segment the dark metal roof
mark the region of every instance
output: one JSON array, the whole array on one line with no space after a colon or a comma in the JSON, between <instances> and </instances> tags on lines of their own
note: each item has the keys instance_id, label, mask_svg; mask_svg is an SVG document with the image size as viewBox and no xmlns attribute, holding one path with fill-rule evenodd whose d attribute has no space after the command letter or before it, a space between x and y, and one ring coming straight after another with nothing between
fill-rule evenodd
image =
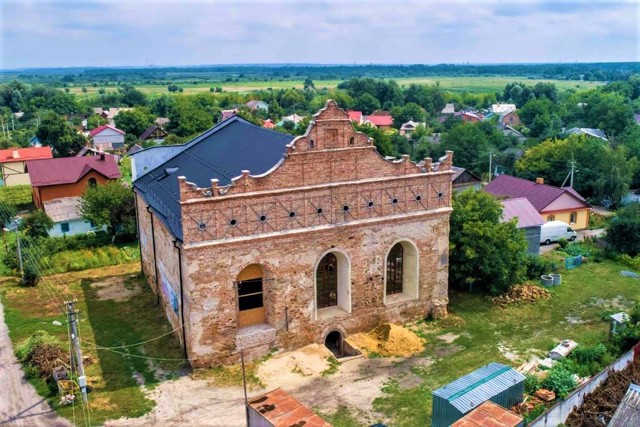
<instances>
[{"instance_id":1,"label":"dark metal roof","mask_svg":"<svg viewBox=\"0 0 640 427\"><path fill-rule=\"evenodd\" d=\"M178 176L185 176L188 182L194 183L199 187L205 188L210 187L212 179L218 179L220 186L231 184L233 178L241 175L241 170L249 170L252 175L264 174L272 168L284 157L286 146L293 140L293 136L265 129L248 122L237 115L219 124L183 146L181 151L135 181L133 186L137 192L145 197L148 204L153 208L175 237L182 240L182 230Z\"/></svg>"},{"instance_id":2,"label":"dark metal roof","mask_svg":"<svg viewBox=\"0 0 640 427\"><path fill-rule=\"evenodd\" d=\"M640 425L640 386L631 383L626 393L608 425L610 427L619 427L636 426Z\"/></svg>"}]
</instances>

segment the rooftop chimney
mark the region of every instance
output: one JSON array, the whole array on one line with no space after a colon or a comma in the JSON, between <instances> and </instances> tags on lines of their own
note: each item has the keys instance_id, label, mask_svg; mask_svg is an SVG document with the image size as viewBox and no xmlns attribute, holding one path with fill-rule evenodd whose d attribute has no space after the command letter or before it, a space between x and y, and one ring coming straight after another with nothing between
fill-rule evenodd
<instances>
[{"instance_id":1,"label":"rooftop chimney","mask_svg":"<svg viewBox=\"0 0 640 427\"><path fill-rule=\"evenodd\" d=\"M99 161L104 161L105 159L105 154L103 153L101 153L99 157Z\"/></svg>"},{"instance_id":2,"label":"rooftop chimney","mask_svg":"<svg viewBox=\"0 0 640 427\"><path fill-rule=\"evenodd\" d=\"M544 178L540 177L536 178L536 184L544 184Z\"/></svg>"},{"instance_id":3,"label":"rooftop chimney","mask_svg":"<svg viewBox=\"0 0 640 427\"><path fill-rule=\"evenodd\" d=\"M19 158L20 157L19 155L19 151L17 150L13 150L12 156L15 160L15 158Z\"/></svg>"}]
</instances>

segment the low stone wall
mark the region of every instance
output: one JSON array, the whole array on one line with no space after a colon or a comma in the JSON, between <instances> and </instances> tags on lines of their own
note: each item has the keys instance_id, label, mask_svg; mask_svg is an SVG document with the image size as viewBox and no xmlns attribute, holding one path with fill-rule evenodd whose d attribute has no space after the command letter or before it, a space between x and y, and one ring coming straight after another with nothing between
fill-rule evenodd
<instances>
[{"instance_id":1,"label":"low stone wall","mask_svg":"<svg viewBox=\"0 0 640 427\"><path fill-rule=\"evenodd\" d=\"M528 427L555 427L560 424L564 423L574 408L581 406L585 397L596 389L601 383L607 379L611 370L618 371L623 369L634 360L634 351L630 350L604 370L567 396L565 399L558 402L546 412L528 424Z\"/></svg>"}]
</instances>

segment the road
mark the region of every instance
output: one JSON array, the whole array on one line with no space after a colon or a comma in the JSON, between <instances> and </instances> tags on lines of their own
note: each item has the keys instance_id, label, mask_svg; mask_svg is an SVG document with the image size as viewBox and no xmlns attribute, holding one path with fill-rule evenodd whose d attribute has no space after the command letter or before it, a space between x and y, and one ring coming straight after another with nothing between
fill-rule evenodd
<instances>
[{"instance_id":1,"label":"road","mask_svg":"<svg viewBox=\"0 0 640 427\"><path fill-rule=\"evenodd\" d=\"M15 356L8 332L7 326L4 320L4 307L0 301L0 376L1 380L0 393L0 426L59 427L72 426L68 421L58 415L24 378L22 369Z\"/></svg>"},{"instance_id":2,"label":"road","mask_svg":"<svg viewBox=\"0 0 640 427\"><path fill-rule=\"evenodd\" d=\"M603 229L597 229L593 230L585 230L577 231L578 236L576 240L579 241L584 240L585 237L600 236L604 234L605 230ZM545 245L540 245L540 254L548 253L554 250L558 245L556 242L555 244Z\"/></svg>"}]
</instances>

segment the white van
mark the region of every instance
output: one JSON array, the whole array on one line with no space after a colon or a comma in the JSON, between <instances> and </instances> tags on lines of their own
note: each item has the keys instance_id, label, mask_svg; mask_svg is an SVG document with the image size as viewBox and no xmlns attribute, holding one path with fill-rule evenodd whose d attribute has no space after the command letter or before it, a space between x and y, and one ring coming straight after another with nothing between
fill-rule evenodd
<instances>
[{"instance_id":1,"label":"white van","mask_svg":"<svg viewBox=\"0 0 640 427\"><path fill-rule=\"evenodd\" d=\"M563 238L573 242L577 237L577 232L572 229L567 223L560 221L552 221L545 223L541 226L540 243L543 244L549 244L553 242L556 242Z\"/></svg>"}]
</instances>

